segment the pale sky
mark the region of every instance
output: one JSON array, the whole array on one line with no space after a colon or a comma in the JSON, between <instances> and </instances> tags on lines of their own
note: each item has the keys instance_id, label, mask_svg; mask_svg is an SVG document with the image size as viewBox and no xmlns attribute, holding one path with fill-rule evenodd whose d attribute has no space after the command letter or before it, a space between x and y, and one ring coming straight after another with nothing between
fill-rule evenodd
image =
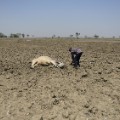
<instances>
[{"instance_id":1,"label":"pale sky","mask_svg":"<svg viewBox=\"0 0 120 120\"><path fill-rule=\"evenodd\" d=\"M101 37L113 37L111 36L119 37L120 35L120 0L0 0L0 32L9 35L12 33L23 33L31 35L34 35L38 37L50 37L55 34L57 36L66 37L72 35L70 34L75 35L76 32L79 32L81 37L84 37L85 35L90 36L90 37L95 35L96 34L100 36Z\"/></svg>"}]
</instances>

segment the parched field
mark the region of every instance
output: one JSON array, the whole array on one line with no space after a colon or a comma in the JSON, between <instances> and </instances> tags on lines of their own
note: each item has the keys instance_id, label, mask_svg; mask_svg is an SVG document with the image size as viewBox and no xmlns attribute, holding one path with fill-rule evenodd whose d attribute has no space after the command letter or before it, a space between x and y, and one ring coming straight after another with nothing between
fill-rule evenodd
<instances>
[{"instance_id":1,"label":"parched field","mask_svg":"<svg viewBox=\"0 0 120 120\"><path fill-rule=\"evenodd\" d=\"M72 40L58 39L23 40L24 39L15 40L11 40L0 40L0 120L120 120L120 40L104 40L95 40L90 39L86 40L82 39L78 40L74 39ZM38 57L41 55L47 55L57 60L64 62L66 66L64 69L57 68L50 66L38 66L34 69L30 69L31 61L34 57ZM70 46L75 47L80 47L84 53L81 58L81 65L80 69L75 69L70 65L71 59L70 54L68 50Z\"/></svg>"}]
</instances>

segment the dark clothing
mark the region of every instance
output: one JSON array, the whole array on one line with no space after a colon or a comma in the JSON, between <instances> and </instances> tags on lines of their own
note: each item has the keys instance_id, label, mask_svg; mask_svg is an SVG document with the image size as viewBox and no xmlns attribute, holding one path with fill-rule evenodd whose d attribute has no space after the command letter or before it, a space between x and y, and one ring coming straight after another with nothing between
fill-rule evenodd
<instances>
[{"instance_id":1,"label":"dark clothing","mask_svg":"<svg viewBox=\"0 0 120 120\"><path fill-rule=\"evenodd\" d=\"M70 64L74 65L75 68L80 67L80 62L79 64L80 58L81 57L83 52L82 53L81 49L77 48L70 48L69 50L71 53L72 63Z\"/></svg>"}]
</instances>

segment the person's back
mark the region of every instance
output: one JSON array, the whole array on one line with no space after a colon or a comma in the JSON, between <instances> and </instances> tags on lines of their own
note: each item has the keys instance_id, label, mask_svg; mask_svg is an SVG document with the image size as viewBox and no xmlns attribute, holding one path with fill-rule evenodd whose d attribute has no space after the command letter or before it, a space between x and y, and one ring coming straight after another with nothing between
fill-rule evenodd
<instances>
[{"instance_id":1,"label":"person's back","mask_svg":"<svg viewBox=\"0 0 120 120\"><path fill-rule=\"evenodd\" d=\"M78 53L78 54L82 52L83 51L79 48L71 48L68 50L72 53Z\"/></svg>"}]
</instances>

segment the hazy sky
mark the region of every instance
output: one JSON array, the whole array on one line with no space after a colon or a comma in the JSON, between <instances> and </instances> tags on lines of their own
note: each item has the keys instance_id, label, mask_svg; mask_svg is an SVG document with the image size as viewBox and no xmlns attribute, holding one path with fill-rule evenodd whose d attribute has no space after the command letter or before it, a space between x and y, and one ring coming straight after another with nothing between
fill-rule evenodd
<instances>
[{"instance_id":1,"label":"hazy sky","mask_svg":"<svg viewBox=\"0 0 120 120\"><path fill-rule=\"evenodd\" d=\"M50 37L55 34L57 36L68 36L72 34L75 35L76 32L79 32L84 37L85 35L90 36L94 36L94 34L96 34L100 36L109 37L115 36L118 37L120 36L120 0L0 0L0 32L1 32L8 35L12 33L23 33L31 35L39 36L41 37L50 36Z\"/></svg>"}]
</instances>

